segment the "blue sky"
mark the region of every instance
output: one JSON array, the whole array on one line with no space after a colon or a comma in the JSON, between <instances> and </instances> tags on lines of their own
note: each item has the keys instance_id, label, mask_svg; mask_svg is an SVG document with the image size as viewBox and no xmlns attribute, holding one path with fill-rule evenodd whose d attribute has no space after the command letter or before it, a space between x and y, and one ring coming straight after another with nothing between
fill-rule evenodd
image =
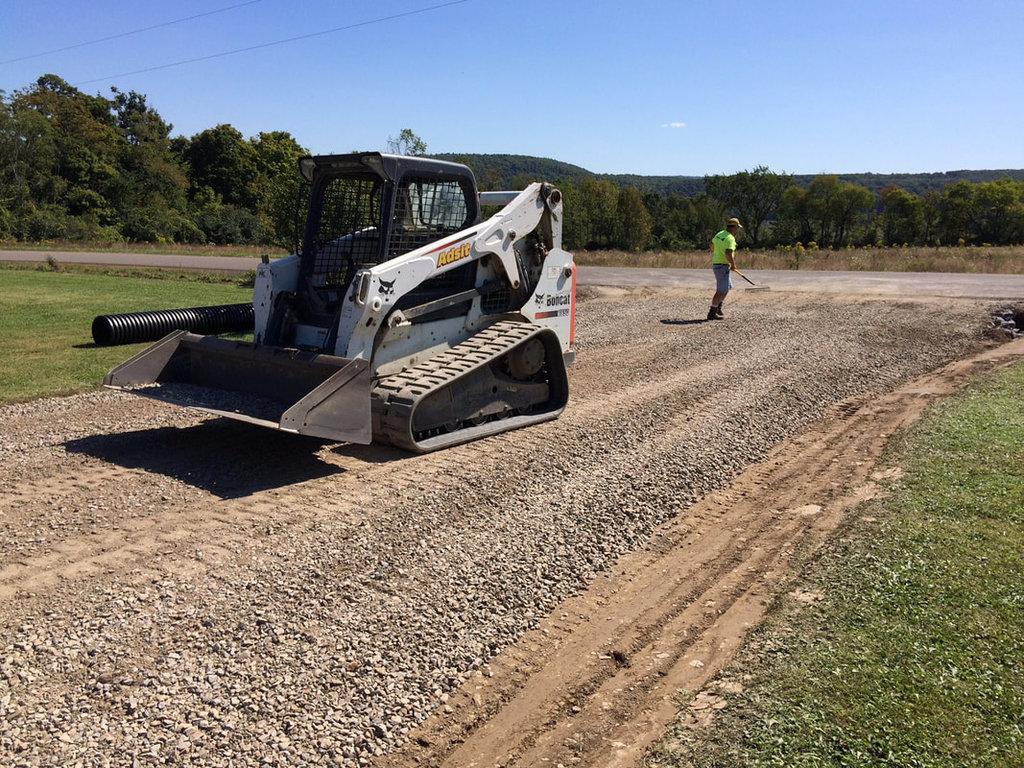
<instances>
[{"instance_id":1,"label":"blue sky","mask_svg":"<svg viewBox=\"0 0 1024 768\"><path fill-rule=\"evenodd\" d=\"M419 15L294 43L150 73L110 78L114 74L416 9L441 0L260 0L250 6L108 42L0 66L0 90L21 88L44 72L55 72L73 83L102 78L81 88L105 92L110 85L142 91L181 134L229 121L247 135L274 129L288 130L316 153L381 148L389 135L410 126L436 151L517 153L554 157L601 172L680 174L731 172L760 164L795 173L875 171L882 172L1024 167L1024 1L950 2L942 0L701 2L574 0L475 0ZM231 5L239 0L189 0L126 3L120 0L0 0L0 60L17 57Z\"/></svg>"}]
</instances>

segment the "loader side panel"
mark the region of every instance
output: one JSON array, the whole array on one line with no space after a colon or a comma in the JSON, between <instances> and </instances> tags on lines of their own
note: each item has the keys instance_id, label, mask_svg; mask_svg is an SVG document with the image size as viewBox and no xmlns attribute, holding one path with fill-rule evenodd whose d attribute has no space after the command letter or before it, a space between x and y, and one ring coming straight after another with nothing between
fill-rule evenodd
<instances>
[{"instance_id":1,"label":"loader side panel","mask_svg":"<svg viewBox=\"0 0 1024 768\"><path fill-rule=\"evenodd\" d=\"M544 260L540 276L532 295L521 312L535 324L552 329L558 336L564 351L568 351L574 340L575 322L575 298L576 269L572 254L558 249L550 252Z\"/></svg>"}]
</instances>

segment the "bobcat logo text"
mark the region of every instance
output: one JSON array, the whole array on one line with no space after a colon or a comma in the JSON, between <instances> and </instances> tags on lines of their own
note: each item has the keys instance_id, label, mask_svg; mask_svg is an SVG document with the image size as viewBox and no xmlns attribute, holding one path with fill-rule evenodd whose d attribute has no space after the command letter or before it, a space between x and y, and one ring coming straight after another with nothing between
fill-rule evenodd
<instances>
[{"instance_id":1,"label":"bobcat logo text","mask_svg":"<svg viewBox=\"0 0 1024 768\"><path fill-rule=\"evenodd\" d=\"M569 306L571 302L571 298L569 294L555 294L551 295L548 295L545 300L545 304L547 307L562 306Z\"/></svg>"},{"instance_id":2,"label":"bobcat logo text","mask_svg":"<svg viewBox=\"0 0 1024 768\"><path fill-rule=\"evenodd\" d=\"M572 302L572 296L568 293L561 294L539 294L534 298L538 309L546 308L545 311L539 311L534 314L536 319L547 319L568 316Z\"/></svg>"}]
</instances>

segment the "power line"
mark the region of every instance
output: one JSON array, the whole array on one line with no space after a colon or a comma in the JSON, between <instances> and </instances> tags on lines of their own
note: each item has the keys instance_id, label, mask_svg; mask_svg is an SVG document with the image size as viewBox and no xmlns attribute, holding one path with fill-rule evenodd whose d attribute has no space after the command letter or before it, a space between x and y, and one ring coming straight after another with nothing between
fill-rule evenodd
<instances>
[{"instance_id":1,"label":"power line","mask_svg":"<svg viewBox=\"0 0 1024 768\"><path fill-rule=\"evenodd\" d=\"M450 0L450 1L412 10L292 37L221 52L167 63L140 69L82 81L74 83L75 87L102 81L160 70L209 60L298 41L381 23L466 3L471 0Z\"/></svg>"},{"instance_id":2,"label":"power line","mask_svg":"<svg viewBox=\"0 0 1024 768\"><path fill-rule=\"evenodd\" d=\"M62 52L129 36L217 14L258 3L263 0L248 0L232 5L209 11L156 24L79 43L6 60L0 61L0 65L9 64L56 53Z\"/></svg>"}]
</instances>

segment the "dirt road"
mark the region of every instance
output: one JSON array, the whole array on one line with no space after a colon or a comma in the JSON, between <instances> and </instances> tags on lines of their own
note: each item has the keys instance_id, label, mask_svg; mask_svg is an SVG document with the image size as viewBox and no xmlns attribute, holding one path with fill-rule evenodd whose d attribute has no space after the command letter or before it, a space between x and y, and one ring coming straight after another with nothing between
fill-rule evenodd
<instances>
[{"instance_id":1,"label":"dirt road","mask_svg":"<svg viewBox=\"0 0 1024 768\"><path fill-rule=\"evenodd\" d=\"M767 294L734 302L728 323L697 323L704 296L646 292L596 298L582 304L578 318L579 360L572 372L573 402L559 421L424 457L320 443L203 417L117 393L95 393L0 408L0 764L368 765L372 760L487 765L499 753L529 765L594 737L563 711L619 735L607 744L640 744L636 717L659 700L648 670L666 671L666 686L699 685L697 660L710 670L757 616L797 543L831 529L847 480L862 485L867 468L845 460L859 450L868 459L884 433L898 426L915 394L873 399L981 346L988 305L961 300L888 302L865 298ZM850 397L833 420L770 452ZM537 688L538 670L565 668L565 678ZM691 647L657 645L683 631L702 640ZM719 496L740 473L771 454L771 459ZM790 486L796 456L807 483ZM544 717L505 702L536 702ZM716 622L734 639L717 641Z\"/></svg>"}]
</instances>

